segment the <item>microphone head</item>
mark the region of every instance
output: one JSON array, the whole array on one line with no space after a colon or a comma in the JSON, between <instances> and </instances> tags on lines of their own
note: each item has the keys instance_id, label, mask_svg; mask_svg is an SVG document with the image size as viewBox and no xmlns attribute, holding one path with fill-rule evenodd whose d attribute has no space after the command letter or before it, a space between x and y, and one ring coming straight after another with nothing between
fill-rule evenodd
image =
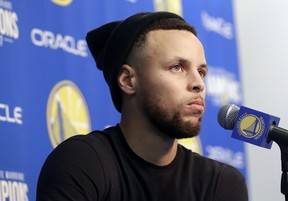
<instances>
[{"instance_id":1,"label":"microphone head","mask_svg":"<svg viewBox=\"0 0 288 201\"><path fill-rule=\"evenodd\" d=\"M233 104L229 104L225 105L219 110L217 118L219 125L225 129L229 130L233 130L239 111L240 108L237 106Z\"/></svg>"}]
</instances>

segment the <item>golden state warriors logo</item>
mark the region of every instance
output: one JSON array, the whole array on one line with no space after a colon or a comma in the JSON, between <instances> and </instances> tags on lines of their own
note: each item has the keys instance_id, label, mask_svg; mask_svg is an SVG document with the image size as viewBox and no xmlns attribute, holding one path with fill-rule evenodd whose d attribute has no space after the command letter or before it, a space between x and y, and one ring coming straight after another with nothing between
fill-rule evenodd
<instances>
[{"instance_id":1,"label":"golden state warriors logo","mask_svg":"<svg viewBox=\"0 0 288 201\"><path fill-rule=\"evenodd\" d=\"M73 0L51 0L52 2L60 6L67 6L72 3Z\"/></svg>"},{"instance_id":2,"label":"golden state warriors logo","mask_svg":"<svg viewBox=\"0 0 288 201\"><path fill-rule=\"evenodd\" d=\"M264 121L262 117L260 117L260 118L252 114L248 114L246 113L241 116L239 121L237 123L238 132L243 136L247 138L252 138L256 139L256 140L260 138L264 131L265 127Z\"/></svg>"},{"instance_id":3,"label":"golden state warriors logo","mask_svg":"<svg viewBox=\"0 0 288 201\"><path fill-rule=\"evenodd\" d=\"M72 81L64 80L55 85L51 92L49 96L47 107L47 125L50 139L52 144L54 148L63 141L68 138L76 134L87 134L91 129L89 112L84 98L81 92L78 88Z\"/></svg>"},{"instance_id":4,"label":"golden state warriors logo","mask_svg":"<svg viewBox=\"0 0 288 201\"><path fill-rule=\"evenodd\" d=\"M195 136L197 137L182 139L178 140L178 143L182 145L188 149L192 150L194 152L198 153L202 155L203 151L202 153L202 148L201 141L199 137L200 136Z\"/></svg>"}]
</instances>

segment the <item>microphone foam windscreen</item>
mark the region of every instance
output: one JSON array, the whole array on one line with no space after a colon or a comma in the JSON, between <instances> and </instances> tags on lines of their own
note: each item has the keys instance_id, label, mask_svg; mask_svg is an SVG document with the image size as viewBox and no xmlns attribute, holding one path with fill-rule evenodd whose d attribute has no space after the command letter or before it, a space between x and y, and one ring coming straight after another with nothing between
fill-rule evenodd
<instances>
[{"instance_id":1,"label":"microphone foam windscreen","mask_svg":"<svg viewBox=\"0 0 288 201\"><path fill-rule=\"evenodd\" d=\"M232 130L234 129L235 122L239 112L239 107L233 104L229 104L225 105L219 110L217 118L219 125L225 129Z\"/></svg>"}]
</instances>

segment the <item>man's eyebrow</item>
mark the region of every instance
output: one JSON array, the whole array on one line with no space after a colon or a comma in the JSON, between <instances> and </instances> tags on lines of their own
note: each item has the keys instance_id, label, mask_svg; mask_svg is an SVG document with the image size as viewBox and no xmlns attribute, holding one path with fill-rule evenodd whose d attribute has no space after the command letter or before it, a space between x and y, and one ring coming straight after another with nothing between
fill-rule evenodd
<instances>
[{"instance_id":1,"label":"man's eyebrow","mask_svg":"<svg viewBox=\"0 0 288 201\"><path fill-rule=\"evenodd\" d=\"M179 57L175 57L175 59L177 59L181 62L188 64L191 64L192 62L185 58ZM205 63L201 64L200 63L199 68L206 68L208 71L208 65Z\"/></svg>"},{"instance_id":2,"label":"man's eyebrow","mask_svg":"<svg viewBox=\"0 0 288 201\"><path fill-rule=\"evenodd\" d=\"M178 61L185 64L192 64L190 63L192 62L187 59L183 57L177 56L174 57L168 60L168 63L175 61ZM198 68L203 68L207 70L208 72L208 65L205 63L201 64L200 64Z\"/></svg>"},{"instance_id":3,"label":"man's eyebrow","mask_svg":"<svg viewBox=\"0 0 288 201\"><path fill-rule=\"evenodd\" d=\"M208 65L206 64L202 64L198 67L201 68L205 68L208 72Z\"/></svg>"}]
</instances>

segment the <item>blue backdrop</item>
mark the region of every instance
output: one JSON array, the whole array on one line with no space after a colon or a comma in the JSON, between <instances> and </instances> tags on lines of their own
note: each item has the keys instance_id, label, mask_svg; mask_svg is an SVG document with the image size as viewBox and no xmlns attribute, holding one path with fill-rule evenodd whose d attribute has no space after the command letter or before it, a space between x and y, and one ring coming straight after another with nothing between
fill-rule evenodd
<instances>
[{"instance_id":1,"label":"blue backdrop","mask_svg":"<svg viewBox=\"0 0 288 201\"><path fill-rule=\"evenodd\" d=\"M217 123L217 112L222 105L228 103L242 104L242 95L240 79L238 72L237 50L232 5L231 0L210 0L206 1L192 0L107 0L103 1L97 0L75 1L77 0L25 1L0 0L0 152L0 201L34 200L38 174L47 155L63 140L77 133L85 134L92 130L101 129L107 126L116 124L119 120L120 115L115 110L111 100L108 88L100 71L96 69L94 61L89 53L85 39L86 33L90 30L112 20L120 20L140 11L166 10L180 14L189 22L197 28L199 37L203 44L206 51L206 57L209 67L209 74L206 81L207 89L207 110L204 118L202 131L199 138L185 140L180 143L204 155L234 165L246 176L246 158L243 143L230 138L231 132L223 130Z\"/></svg>"}]
</instances>

